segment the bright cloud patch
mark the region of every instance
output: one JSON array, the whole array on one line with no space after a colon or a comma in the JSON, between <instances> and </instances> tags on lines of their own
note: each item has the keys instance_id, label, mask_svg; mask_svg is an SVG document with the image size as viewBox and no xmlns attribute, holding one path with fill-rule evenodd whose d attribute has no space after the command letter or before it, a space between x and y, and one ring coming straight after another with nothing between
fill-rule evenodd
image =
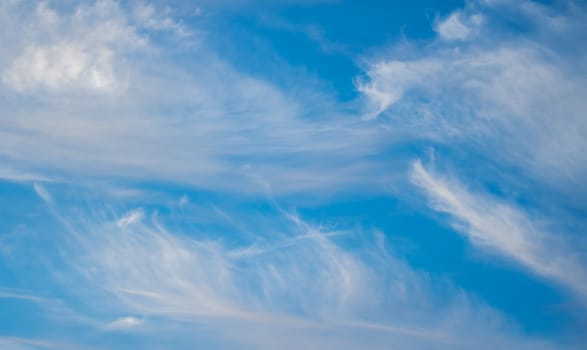
<instances>
[{"instance_id":1,"label":"bright cloud patch","mask_svg":"<svg viewBox=\"0 0 587 350\"><path fill-rule=\"evenodd\" d=\"M14 89L20 91L33 90L37 88L52 90L73 89L79 88L109 92L115 89L117 81L113 69L112 52L106 49L95 51L91 49L86 51L81 47L65 43L49 47L30 47L26 49L22 56L18 57L12 65L4 73L4 81Z\"/></svg>"},{"instance_id":2,"label":"bright cloud patch","mask_svg":"<svg viewBox=\"0 0 587 350\"><path fill-rule=\"evenodd\" d=\"M31 25L26 27L24 40L20 40L9 34L4 34L6 42L21 48L19 53L15 55L10 49L4 53L10 62L6 65L2 74L2 80L8 87L22 93L39 91L60 92L69 92L84 91L110 94L119 93L125 89L126 81L121 68L125 65L124 54L145 44L136 33L114 2L104 1L91 5L79 6L73 14L59 14L44 2L38 4L32 13L27 13L26 6L15 4L6 4L2 10L4 16L14 17L3 24L16 33L19 21L30 21Z\"/></svg>"},{"instance_id":3,"label":"bright cloud patch","mask_svg":"<svg viewBox=\"0 0 587 350\"><path fill-rule=\"evenodd\" d=\"M457 11L448 16L447 18L438 22L435 28L441 38L447 40L466 40L472 35L476 34L478 28L482 25L484 20L482 15L473 13L465 15L463 12Z\"/></svg>"}]
</instances>

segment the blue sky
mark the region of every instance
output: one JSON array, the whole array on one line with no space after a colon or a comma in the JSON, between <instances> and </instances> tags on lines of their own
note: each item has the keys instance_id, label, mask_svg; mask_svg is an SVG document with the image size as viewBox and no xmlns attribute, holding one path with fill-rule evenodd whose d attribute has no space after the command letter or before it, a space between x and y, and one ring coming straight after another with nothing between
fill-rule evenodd
<instances>
[{"instance_id":1,"label":"blue sky","mask_svg":"<svg viewBox=\"0 0 587 350\"><path fill-rule=\"evenodd\" d=\"M0 349L582 349L587 342L587 191L584 180L587 176L587 10L581 1L361 1L327 0L113 1L55 1L1 0L0 5L0 271Z\"/></svg>"}]
</instances>

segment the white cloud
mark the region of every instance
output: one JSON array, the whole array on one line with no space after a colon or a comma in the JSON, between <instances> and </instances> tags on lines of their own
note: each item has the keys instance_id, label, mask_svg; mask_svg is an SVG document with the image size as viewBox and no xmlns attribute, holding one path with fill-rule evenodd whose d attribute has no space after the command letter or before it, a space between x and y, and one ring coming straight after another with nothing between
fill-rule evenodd
<instances>
[{"instance_id":1,"label":"white cloud","mask_svg":"<svg viewBox=\"0 0 587 350\"><path fill-rule=\"evenodd\" d=\"M472 299L463 292L449 287L443 282L414 271L388 253L381 234L373 240L352 232L333 231L307 223L296 215L287 215L272 223L264 220L253 241L229 245L236 232L172 232L155 216L121 228L115 218L82 213L77 207L71 215L57 202L53 209L66 232L58 241L69 270L52 272L67 275L69 283L76 282L72 303L102 318L112 315L142 315L120 317L108 322L109 328L121 331L136 329L143 337L161 340L157 335L162 332L193 341L204 338L207 344L224 344L225 348L272 349L279 343L287 349L351 349L359 347L371 349L404 348L458 349L507 347L521 349L551 349L550 345L538 339L528 338L512 330L512 325L496 311ZM360 239L361 245L353 245L353 239ZM349 243L352 249L344 248L346 239Z\"/></svg>"},{"instance_id":2,"label":"white cloud","mask_svg":"<svg viewBox=\"0 0 587 350\"><path fill-rule=\"evenodd\" d=\"M40 12L52 11L51 20L42 20L26 6L3 8L2 25L13 34L5 38L7 49L3 51L5 89L0 92L12 105L0 108L0 155L21 172L49 172L64 178L92 175L122 178L176 181L205 188L259 193L269 190L275 194L314 190L330 191L343 187L353 187L368 180L369 186L386 178L382 162L362 158L375 153L383 140L391 140L384 131L338 109L320 91L312 92L310 87L303 94L319 96L310 101L295 97L265 81L241 73L217 55L205 43L193 47L192 40L156 36L151 22L172 16L147 4L138 15L110 0L98 2L57 10L45 5ZM15 17L18 21L34 23L25 35L18 35ZM179 64L187 52L190 56L189 64ZM312 112L307 112L307 105L312 105Z\"/></svg>"},{"instance_id":3,"label":"white cloud","mask_svg":"<svg viewBox=\"0 0 587 350\"><path fill-rule=\"evenodd\" d=\"M45 23L53 25L57 23L60 19L58 13L52 9L46 1L41 1L36 7L36 14L40 21L44 22Z\"/></svg>"},{"instance_id":4,"label":"white cloud","mask_svg":"<svg viewBox=\"0 0 587 350\"><path fill-rule=\"evenodd\" d=\"M585 9L581 7L558 7L558 12L534 2L494 2L472 1L462 10L458 10L437 26L439 37L426 48L399 47L385 59L374 62L367 71L370 80L364 83L376 90L377 94L364 93L369 101L366 108L367 113L374 113L411 139L432 141L437 146L442 157L461 169L465 183L474 182L494 186L530 204L531 212L509 201L469 189L459 182L445 178L425 169L419 162L412 167L411 180L425 191L433 209L449 215L454 228L480 249L514 262L534 274L563 286L574 293L584 303L587 297L587 277L585 267L584 243L579 240L585 219L567 210L571 207L585 209L587 194L582 185L587 175L587 138L579 136L587 133L587 123L583 113L587 108L587 67L583 63L587 50L579 33L584 32ZM377 68L387 64L408 67L415 72L423 72L407 84L394 79L394 74ZM481 13L484 17L478 32L458 31L457 19L473 28L468 20ZM392 104L379 103L374 106L372 100L401 91L401 97ZM507 29L511 19L516 19L518 29ZM455 32L444 32L443 24L452 26ZM429 71L430 62L441 68Z\"/></svg>"},{"instance_id":5,"label":"white cloud","mask_svg":"<svg viewBox=\"0 0 587 350\"><path fill-rule=\"evenodd\" d=\"M179 207L182 208L186 207L190 202L188 196L184 194L184 196L183 194L179 200Z\"/></svg>"},{"instance_id":6,"label":"white cloud","mask_svg":"<svg viewBox=\"0 0 587 350\"><path fill-rule=\"evenodd\" d=\"M171 17L162 15L161 10L156 8L153 4L139 3L134 7L134 17L140 22L143 27L155 30L171 31L181 36L188 36L193 35L191 30ZM194 15L197 15L201 12L198 6L193 11ZM162 11L166 13L170 11Z\"/></svg>"},{"instance_id":7,"label":"white cloud","mask_svg":"<svg viewBox=\"0 0 587 350\"><path fill-rule=\"evenodd\" d=\"M443 20L438 22L436 25L436 30L440 36L442 38L446 40L464 40L469 38L472 33L476 28L472 28L467 24L464 23L462 17L463 15L461 11L456 11ZM482 22L482 17L479 15L474 15L469 18L470 25L475 26L479 26Z\"/></svg>"},{"instance_id":8,"label":"white cloud","mask_svg":"<svg viewBox=\"0 0 587 350\"><path fill-rule=\"evenodd\" d=\"M29 172L15 169L7 164L0 168L0 179L16 182L25 182L42 181L46 182L52 180L48 176L39 174L33 172Z\"/></svg>"},{"instance_id":9,"label":"white cloud","mask_svg":"<svg viewBox=\"0 0 587 350\"><path fill-rule=\"evenodd\" d=\"M46 302L47 300L43 298L34 295L20 290L16 290L5 288L0 287L0 298L11 299L19 299L26 300L39 303Z\"/></svg>"},{"instance_id":10,"label":"white cloud","mask_svg":"<svg viewBox=\"0 0 587 350\"><path fill-rule=\"evenodd\" d=\"M440 61L432 60L426 60L411 62L407 62L395 60L380 62L374 65L367 71L368 81L359 81L357 85L358 90L366 96L374 109L367 114L367 119L373 119L386 110L402 98L407 91L427 81L439 71L443 68Z\"/></svg>"},{"instance_id":11,"label":"white cloud","mask_svg":"<svg viewBox=\"0 0 587 350\"><path fill-rule=\"evenodd\" d=\"M3 74L4 82L16 90L21 91L40 89L54 90L71 89L85 89L101 91L110 93L116 90L119 83L114 73L113 52L105 48L97 49L93 48L87 49L68 43L61 43L48 47L30 47L19 57L14 62Z\"/></svg>"},{"instance_id":12,"label":"white cloud","mask_svg":"<svg viewBox=\"0 0 587 350\"><path fill-rule=\"evenodd\" d=\"M583 300L587 300L587 277L584 267L586 262L581 260L585 258L578 253L582 250L566 242L563 238L540 227L537 220L513 205L485 194L473 192L455 180L448 180L425 169L419 160L413 163L411 174L411 181L422 189L429 199L431 208L447 214L452 218L455 229L467 236L476 246L502 255L522 265L537 275L550 279L564 285L580 296Z\"/></svg>"},{"instance_id":13,"label":"white cloud","mask_svg":"<svg viewBox=\"0 0 587 350\"><path fill-rule=\"evenodd\" d=\"M74 347L61 343L57 343L49 341L30 338L18 337L14 337L0 336L0 346L2 346L2 349L11 350L35 350L48 349L63 350L74 349Z\"/></svg>"},{"instance_id":14,"label":"white cloud","mask_svg":"<svg viewBox=\"0 0 587 350\"><path fill-rule=\"evenodd\" d=\"M134 224L141 221L143 219L144 213L142 209L137 209L129 212L121 218L117 220L117 223L116 223L119 228L125 228L130 225Z\"/></svg>"},{"instance_id":15,"label":"white cloud","mask_svg":"<svg viewBox=\"0 0 587 350\"><path fill-rule=\"evenodd\" d=\"M41 198L47 203L51 203L52 199L50 194L42 184L34 182L36 183L33 183L33 188L36 194Z\"/></svg>"},{"instance_id":16,"label":"white cloud","mask_svg":"<svg viewBox=\"0 0 587 350\"><path fill-rule=\"evenodd\" d=\"M141 320L135 317L131 316L125 316L127 317L122 317L115 320L110 323L107 324L105 328L108 330L122 330L139 326L142 322Z\"/></svg>"},{"instance_id":17,"label":"white cloud","mask_svg":"<svg viewBox=\"0 0 587 350\"><path fill-rule=\"evenodd\" d=\"M584 117L587 74L587 68L583 63L587 50L584 45L571 43L573 37L582 42L577 33L584 32L585 8L562 9L562 14L554 15L544 6L526 1L489 3L474 1L454 13L437 26L450 25L454 27L457 19L462 22L478 22L483 30L482 35L468 36L466 41L451 41L446 38L465 38L465 30L448 34L439 29L439 38L425 48L398 47L386 58L375 61L365 72L369 78L358 87L367 100L364 113L390 119L394 129L416 138L431 140L460 149L464 147L504 166L523 169L525 174L559 191L574 192L587 174L585 152L587 139L580 136L587 132L587 123ZM508 18L515 18L525 31L523 36L509 27ZM554 18L565 24L541 26Z\"/></svg>"},{"instance_id":18,"label":"white cloud","mask_svg":"<svg viewBox=\"0 0 587 350\"><path fill-rule=\"evenodd\" d=\"M2 73L2 80L7 87L22 93L39 91L64 92L72 93L78 90L110 94L121 93L126 87L126 78L121 72L125 54L145 44L144 40L139 37L135 30L122 15L116 3L111 1L98 1L91 6L79 5L74 12L61 14L51 8L47 2L38 3L34 12L26 14L28 2L3 8L4 26L16 25L21 21L30 22L19 39L17 28L6 40L14 50L5 50L3 55L8 62ZM8 21L5 16L15 17Z\"/></svg>"}]
</instances>

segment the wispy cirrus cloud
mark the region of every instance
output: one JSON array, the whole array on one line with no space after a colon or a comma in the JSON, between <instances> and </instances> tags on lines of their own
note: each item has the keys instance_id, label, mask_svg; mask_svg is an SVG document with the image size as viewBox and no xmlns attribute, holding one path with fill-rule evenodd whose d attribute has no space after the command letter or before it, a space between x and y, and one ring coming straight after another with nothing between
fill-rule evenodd
<instances>
[{"instance_id":1,"label":"wispy cirrus cloud","mask_svg":"<svg viewBox=\"0 0 587 350\"><path fill-rule=\"evenodd\" d=\"M69 285L75 280L76 289L67 292L67 299L90 316L103 321L103 331L129 332L153 338L152 328L174 335L174 339L189 339L190 344L205 340L206 344L223 344L227 347L270 349L280 344L286 348L351 349L360 346L376 349L394 346L412 348L454 349L507 347L550 349L549 343L520 334L503 315L446 283L412 269L391 254L381 233L366 236L353 231L339 231L307 223L297 215L284 213L275 225L263 225L252 241L239 236L239 232L181 232L169 230L163 217L154 212L140 220L135 220L137 212L100 214L96 207L84 215L78 207L73 208L54 200L47 203L63 225L59 240L61 255L67 259ZM166 341L160 337L153 337L158 341Z\"/></svg>"},{"instance_id":2,"label":"wispy cirrus cloud","mask_svg":"<svg viewBox=\"0 0 587 350\"><path fill-rule=\"evenodd\" d=\"M107 324L105 327L106 330L123 330L135 327L140 326L142 322L141 320L135 317L131 316L127 316L125 317L121 317Z\"/></svg>"},{"instance_id":3,"label":"wispy cirrus cloud","mask_svg":"<svg viewBox=\"0 0 587 350\"><path fill-rule=\"evenodd\" d=\"M584 268L586 256L581 253L582 249L576 245L571 244L564 235L551 232L546 228L539 226L541 221L528 215L525 211L508 202L483 193L472 191L455 179L448 179L424 168L420 161L415 161L411 170L411 181L423 190L429 200L430 206L437 211L448 214L455 229L469 238L472 243L482 249L502 255L525 267L535 274L555 281L567 287L585 301L587 297L587 275Z\"/></svg>"},{"instance_id":4,"label":"wispy cirrus cloud","mask_svg":"<svg viewBox=\"0 0 587 350\"><path fill-rule=\"evenodd\" d=\"M380 53L365 69L365 76L357 80L357 86L363 95L365 116L396 129L414 143L426 144L432 152L436 164L459 174L459 180L427 169L418 161L413 164L409 172L410 182L424 192L432 209L448 215L453 229L466 237L479 249L520 265L532 273L572 291L579 300L585 301L587 283L584 235L587 195L582 184L587 175L586 142L587 125L585 117L587 76L585 36L586 10L583 5L564 1L551 6L531 1L468 1L464 7L434 21L435 39L423 46L407 40ZM405 188L398 188L397 193L405 198L411 196ZM474 190L470 188L491 188L496 193L488 194L489 190Z\"/></svg>"},{"instance_id":5,"label":"wispy cirrus cloud","mask_svg":"<svg viewBox=\"0 0 587 350\"><path fill-rule=\"evenodd\" d=\"M114 1L100 1L58 7L48 3L34 4L27 1L2 7L4 49L0 58L4 64L1 94L8 103L0 110L2 155L5 163L25 173L34 170L64 176L104 176L131 179L152 179L188 183L202 188L257 192L287 193L319 189L330 190L357 185L377 172L385 177L381 163L361 158L366 155L374 155L386 133L337 108L328 100L323 102L327 109L313 102L311 116L303 98L284 91L268 82L240 72L216 54L206 43L210 39L200 28L197 16L191 23L192 35L185 35L185 24L154 4L126 7ZM187 56L191 57L189 65L177 64ZM19 23L27 23L25 32L17 31Z\"/></svg>"},{"instance_id":6,"label":"wispy cirrus cloud","mask_svg":"<svg viewBox=\"0 0 587 350\"><path fill-rule=\"evenodd\" d=\"M584 116L587 70L584 61L587 51L583 38L585 31L585 8L577 4L564 2L552 8L530 1L513 2L503 1L471 1L463 8L435 22L438 38L425 47L406 43L395 47L366 68L366 79L358 80L358 87L366 99L366 115L386 120L418 139L428 140L456 148L464 148L510 168L522 169L526 175L547 183L558 190L575 188L585 176L585 138L579 135L585 134L587 127ZM519 24L512 27L510 20Z\"/></svg>"},{"instance_id":7,"label":"wispy cirrus cloud","mask_svg":"<svg viewBox=\"0 0 587 350\"><path fill-rule=\"evenodd\" d=\"M3 349L10 350L18 350L59 349L75 349L64 344L56 343L51 342L42 340L29 338L11 337L6 337L0 336L0 344Z\"/></svg>"},{"instance_id":8,"label":"wispy cirrus cloud","mask_svg":"<svg viewBox=\"0 0 587 350\"><path fill-rule=\"evenodd\" d=\"M478 27L481 26L484 20L482 14L465 15L460 11L456 11L448 16L448 17L437 22L435 29L441 38L445 40L466 40L471 36L476 34L475 32Z\"/></svg>"}]
</instances>

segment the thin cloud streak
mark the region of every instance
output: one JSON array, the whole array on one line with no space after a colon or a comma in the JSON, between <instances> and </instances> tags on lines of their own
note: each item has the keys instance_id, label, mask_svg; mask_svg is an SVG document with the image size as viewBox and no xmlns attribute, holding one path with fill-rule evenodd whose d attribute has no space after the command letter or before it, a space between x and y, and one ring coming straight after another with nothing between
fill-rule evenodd
<instances>
[{"instance_id":1,"label":"thin cloud streak","mask_svg":"<svg viewBox=\"0 0 587 350\"><path fill-rule=\"evenodd\" d=\"M67 344L59 343L43 340L31 338L15 337L10 337L0 336L0 344L3 349L10 350L28 350L43 349L66 350L86 350L91 348L81 348L73 346Z\"/></svg>"},{"instance_id":2,"label":"thin cloud streak","mask_svg":"<svg viewBox=\"0 0 587 350\"><path fill-rule=\"evenodd\" d=\"M473 192L454 179L449 180L424 168L420 161L415 161L411 170L411 181L425 193L432 209L448 214L451 218L455 229L465 235L472 243L480 248L498 253L522 265L538 275L553 280L566 286L587 302L587 275L584 267L586 262L581 260L580 249L572 246L562 238L536 225L538 221L530 217L522 210L511 204L483 193Z\"/></svg>"}]
</instances>

